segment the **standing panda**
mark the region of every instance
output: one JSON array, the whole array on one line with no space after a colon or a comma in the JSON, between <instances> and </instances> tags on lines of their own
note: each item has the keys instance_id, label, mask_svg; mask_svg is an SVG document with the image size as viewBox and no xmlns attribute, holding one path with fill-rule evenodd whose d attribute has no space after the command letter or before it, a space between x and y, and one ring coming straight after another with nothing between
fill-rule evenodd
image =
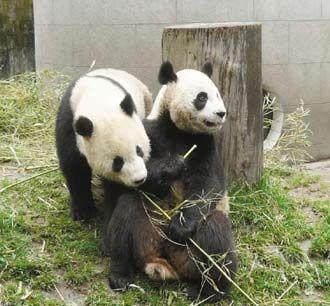
<instances>
[{"instance_id":1,"label":"standing panda","mask_svg":"<svg viewBox=\"0 0 330 306\"><path fill-rule=\"evenodd\" d=\"M121 70L109 69L99 69L84 75L73 82L68 88L64 95L57 115L56 126L56 145L60 166L67 183L71 199L71 212L74 220L85 220L91 218L95 212L95 207L91 187L92 172L107 180L113 181L125 186L136 187L144 182L147 176L147 170L144 162L149 158L150 148L149 141L141 120L149 111L152 101L151 95L145 85L133 76ZM105 198L110 196L105 188Z\"/></svg>"},{"instance_id":2,"label":"standing panda","mask_svg":"<svg viewBox=\"0 0 330 306\"><path fill-rule=\"evenodd\" d=\"M123 288L133 280L134 266L148 275L151 279L159 281L175 279L185 280L188 285L188 294L190 298L209 298L207 302L215 302L226 296L230 292L231 283L216 268L212 266L204 255L188 242L190 237L209 254L218 254L221 259L219 263L228 273L229 277L234 278L237 262L230 220L228 216L228 206L223 169L213 134L221 128L226 118L226 110L218 90L211 80L212 68L210 64L204 65L202 72L190 69L186 69L175 73L170 62L164 62L160 68L159 81L164 84L157 97L150 115L144 124L151 143L151 157L147 163L148 177L146 181L140 188L156 196L155 202L164 209L170 209L178 203L177 198L203 202L183 209L173 216L169 225L157 227L148 219L156 217L154 207L139 193L131 191L120 196L107 229L107 242L110 246L111 265L110 270L110 286L114 288ZM200 270L191 256L203 264L205 269L209 269L209 276L220 291L216 291L210 282L204 282ZM184 160L182 156L194 145L198 147ZM168 235L169 240L159 233L159 228ZM188 253L186 242L192 254Z\"/></svg>"}]
</instances>

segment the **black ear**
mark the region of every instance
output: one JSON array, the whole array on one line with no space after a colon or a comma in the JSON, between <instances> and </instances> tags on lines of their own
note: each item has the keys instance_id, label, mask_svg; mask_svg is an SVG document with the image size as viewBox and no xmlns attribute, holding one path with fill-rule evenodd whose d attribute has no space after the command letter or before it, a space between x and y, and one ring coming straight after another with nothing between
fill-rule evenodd
<instances>
[{"instance_id":1,"label":"black ear","mask_svg":"<svg viewBox=\"0 0 330 306\"><path fill-rule=\"evenodd\" d=\"M213 68L211 63L210 62L206 62L203 66L202 68L202 72L208 76L210 79L211 77L213 72Z\"/></svg>"},{"instance_id":2,"label":"black ear","mask_svg":"<svg viewBox=\"0 0 330 306\"><path fill-rule=\"evenodd\" d=\"M158 78L159 83L164 85L170 82L176 82L177 80L177 76L174 71L172 64L168 61L167 61L163 63L162 64L159 71Z\"/></svg>"},{"instance_id":3,"label":"black ear","mask_svg":"<svg viewBox=\"0 0 330 306\"><path fill-rule=\"evenodd\" d=\"M84 137L91 137L93 132L93 124L91 120L86 117L82 116L80 116L75 122L74 127L76 132L80 135Z\"/></svg>"},{"instance_id":4,"label":"black ear","mask_svg":"<svg viewBox=\"0 0 330 306\"><path fill-rule=\"evenodd\" d=\"M133 112L136 112L136 108L134 103L130 94L126 94L125 98L124 98L120 104L120 106L122 109L127 115L132 116Z\"/></svg>"}]
</instances>

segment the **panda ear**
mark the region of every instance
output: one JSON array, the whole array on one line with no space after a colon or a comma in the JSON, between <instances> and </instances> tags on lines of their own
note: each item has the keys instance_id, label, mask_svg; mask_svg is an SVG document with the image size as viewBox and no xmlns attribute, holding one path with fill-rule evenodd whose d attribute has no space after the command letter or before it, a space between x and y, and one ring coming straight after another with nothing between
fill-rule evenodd
<instances>
[{"instance_id":1,"label":"panda ear","mask_svg":"<svg viewBox=\"0 0 330 306\"><path fill-rule=\"evenodd\" d=\"M74 126L74 128L76 132L80 135L84 137L91 137L93 132L93 124L91 120L86 117L82 116L81 116L75 121Z\"/></svg>"},{"instance_id":2,"label":"panda ear","mask_svg":"<svg viewBox=\"0 0 330 306\"><path fill-rule=\"evenodd\" d=\"M130 94L126 94L126 95L120 104L120 106L125 113L129 116L132 116L133 112L137 112L135 105Z\"/></svg>"},{"instance_id":3,"label":"panda ear","mask_svg":"<svg viewBox=\"0 0 330 306\"><path fill-rule=\"evenodd\" d=\"M162 64L159 71L158 78L159 83L163 85L166 84L170 82L176 82L177 80L177 76L174 71L172 64L168 61L167 61L163 63Z\"/></svg>"},{"instance_id":4,"label":"panda ear","mask_svg":"<svg viewBox=\"0 0 330 306\"><path fill-rule=\"evenodd\" d=\"M206 62L203 66L201 71L205 74L210 78L211 78L213 72L213 68L211 63L210 62Z\"/></svg>"}]
</instances>

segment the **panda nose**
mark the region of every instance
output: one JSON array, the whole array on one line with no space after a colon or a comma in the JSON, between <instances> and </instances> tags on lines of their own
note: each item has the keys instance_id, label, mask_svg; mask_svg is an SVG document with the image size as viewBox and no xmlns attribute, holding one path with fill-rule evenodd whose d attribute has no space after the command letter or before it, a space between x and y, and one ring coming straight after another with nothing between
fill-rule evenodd
<instances>
[{"instance_id":1,"label":"panda nose","mask_svg":"<svg viewBox=\"0 0 330 306\"><path fill-rule=\"evenodd\" d=\"M146 178L145 176L145 178L138 180L134 181L135 186L136 185L140 185L145 182Z\"/></svg>"},{"instance_id":2,"label":"panda nose","mask_svg":"<svg viewBox=\"0 0 330 306\"><path fill-rule=\"evenodd\" d=\"M226 114L226 112L221 111L216 113L220 118L224 118L224 117Z\"/></svg>"}]
</instances>

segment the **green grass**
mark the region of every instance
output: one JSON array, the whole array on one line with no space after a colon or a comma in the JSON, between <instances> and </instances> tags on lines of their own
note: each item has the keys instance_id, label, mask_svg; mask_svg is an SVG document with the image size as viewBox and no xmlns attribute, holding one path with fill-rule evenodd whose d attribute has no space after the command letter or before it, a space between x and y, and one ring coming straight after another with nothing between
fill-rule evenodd
<instances>
[{"instance_id":1,"label":"green grass","mask_svg":"<svg viewBox=\"0 0 330 306\"><path fill-rule=\"evenodd\" d=\"M0 194L0 305L66 305L61 298L61 293L67 301L68 293L90 305L190 305L185 297L183 284L154 284L141 275L135 281L145 292L135 289L121 294L110 291L107 284L108 260L100 251L100 219L86 223L73 222L70 218L68 204L69 197L59 170L47 174L10 188ZM330 305L330 267L329 263L330 227L330 201L326 199L298 199L289 196L289 191L295 188L306 188L319 180L294 169L266 169L263 178L256 186L248 187L235 186L230 192L231 200L231 212L237 245L239 264L236 280L240 287L260 305L272 305L280 298L277 305ZM36 84L34 74L28 74L0 84L0 156L1 176L5 178L0 182L0 189L11 184L54 167L57 163L55 153L53 135L55 114L65 78L54 74L44 74ZM251 305L238 290L234 289L232 295L233 305ZM308 215L303 211L308 206L317 216L312 225L308 221ZM300 249L300 242L311 240L311 247L307 255ZM39 86L45 78L53 85L41 94Z\"/></svg>"}]
</instances>

